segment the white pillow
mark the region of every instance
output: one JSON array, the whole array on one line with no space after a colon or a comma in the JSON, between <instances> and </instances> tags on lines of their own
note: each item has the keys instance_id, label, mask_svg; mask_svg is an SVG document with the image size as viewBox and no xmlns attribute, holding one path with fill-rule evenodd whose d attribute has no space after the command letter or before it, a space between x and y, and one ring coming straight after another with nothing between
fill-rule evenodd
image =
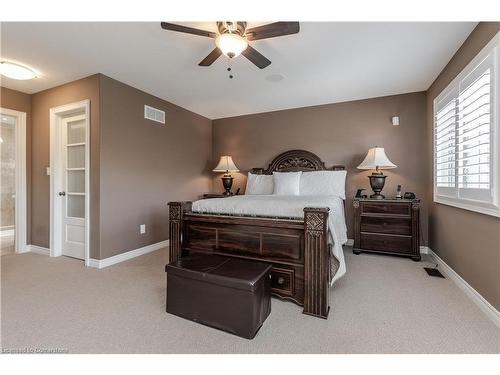
<instances>
[{"instance_id":1,"label":"white pillow","mask_svg":"<svg viewBox=\"0 0 500 375\"><path fill-rule=\"evenodd\" d=\"M283 173L277 172L273 172L274 184L274 188L273 195L299 195L300 191L300 179L302 172L289 172Z\"/></svg>"},{"instance_id":2,"label":"white pillow","mask_svg":"<svg viewBox=\"0 0 500 375\"><path fill-rule=\"evenodd\" d=\"M345 200L345 192L346 170L340 171L315 171L302 173L300 180L300 195L331 196L337 196Z\"/></svg>"},{"instance_id":3,"label":"white pillow","mask_svg":"<svg viewBox=\"0 0 500 375\"><path fill-rule=\"evenodd\" d=\"M274 180L272 175L260 175L256 174L248 173L245 195L269 195L273 194L274 186Z\"/></svg>"}]
</instances>

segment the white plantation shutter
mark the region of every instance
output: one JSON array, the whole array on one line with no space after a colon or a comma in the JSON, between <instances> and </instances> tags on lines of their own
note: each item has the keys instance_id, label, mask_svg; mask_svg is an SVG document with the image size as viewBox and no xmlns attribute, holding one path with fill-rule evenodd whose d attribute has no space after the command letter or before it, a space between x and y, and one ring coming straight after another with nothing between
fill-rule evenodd
<instances>
[{"instance_id":1,"label":"white plantation shutter","mask_svg":"<svg viewBox=\"0 0 500 375\"><path fill-rule=\"evenodd\" d=\"M434 200L440 203L445 203L468 209L500 216L499 203L499 137L498 117L499 105L497 97L499 35L498 34L436 99L434 105Z\"/></svg>"},{"instance_id":2,"label":"white plantation shutter","mask_svg":"<svg viewBox=\"0 0 500 375\"><path fill-rule=\"evenodd\" d=\"M459 197L474 199L487 202L492 202L492 195L490 178L492 174L491 165L492 137L493 131L492 126L494 122L491 99L493 98L492 86L493 56L490 55L460 83L460 91L457 104L458 108L457 139L457 169Z\"/></svg>"},{"instance_id":3,"label":"white plantation shutter","mask_svg":"<svg viewBox=\"0 0 500 375\"><path fill-rule=\"evenodd\" d=\"M436 163L435 165L436 177L436 184L440 194L447 196L456 196L456 144L457 106L456 108L458 90L453 90L445 97L444 97L438 105L438 109L435 115L435 128L434 135Z\"/></svg>"}]
</instances>

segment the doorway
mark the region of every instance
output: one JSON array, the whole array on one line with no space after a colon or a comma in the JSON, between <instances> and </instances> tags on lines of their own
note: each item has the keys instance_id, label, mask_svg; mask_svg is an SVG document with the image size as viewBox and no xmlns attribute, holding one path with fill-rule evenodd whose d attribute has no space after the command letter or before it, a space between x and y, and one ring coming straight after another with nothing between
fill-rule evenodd
<instances>
[{"instance_id":1,"label":"doorway","mask_svg":"<svg viewBox=\"0 0 500 375\"><path fill-rule=\"evenodd\" d=\"M0 255L6 255L16 253L20 253L28 251L27 247L26 202L26 113L4 108L0 108L0 162L1 166L0 191Z\"/></svg>"},{"instance_id":2,"label":"doorway","mask_svg":"<svg viewBox=\"0 0 500 375\"><path fill-rule=\"evenodd\" d=\"M51 209L51 231L50 246L51 256L67 256L83 260L87 266L89 259L89 230L90 226L89 213L90 192L89 188L90 138L90 102L87 100L80 102L50 109L51 135L50 175Z\"/></svg>"}]
</instances>

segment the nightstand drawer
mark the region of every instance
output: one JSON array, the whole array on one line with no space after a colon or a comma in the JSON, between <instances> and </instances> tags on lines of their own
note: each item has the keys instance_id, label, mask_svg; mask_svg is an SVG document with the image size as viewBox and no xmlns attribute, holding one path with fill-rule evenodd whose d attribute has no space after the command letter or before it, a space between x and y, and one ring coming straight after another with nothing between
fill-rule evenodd
<instances>
[{"instance_id":1,"label":"nightstand drawer","mask_svg":"<svg viewBox=\"0 0 500 375\"><path fill-rule=\"evenodd\" d=\"M387 217L381 217L361 216L361 232L370 232L391 234L408 235L410 236L412 233L411 222L411 218Z\"/></svg>"},{"instance_id":2,"label":"nightstand drawer","mask_svg":"<svg viewBox=\"0 0 500 375\"><path fill-rule=\"evenodd\" d=\"M372 250L384 252L402 253L411 254L412 252L412 237L408 236L400 236L388 235L369 233L361 233L360 238L360 248L364 250Z\"/></svg>"},{"instance_id":3,"label":"nightstand drawer","mask_svg":"<svg viewBox=\"0 0 500 375\"><path fill-rule=\"evenodd\" d=\"M361 214L378 214L399 215L403 215L410 216L411 211L410 209L410 205L406 203L400 203L378 202L361 202Z\"/></svg>"}]
</instances>

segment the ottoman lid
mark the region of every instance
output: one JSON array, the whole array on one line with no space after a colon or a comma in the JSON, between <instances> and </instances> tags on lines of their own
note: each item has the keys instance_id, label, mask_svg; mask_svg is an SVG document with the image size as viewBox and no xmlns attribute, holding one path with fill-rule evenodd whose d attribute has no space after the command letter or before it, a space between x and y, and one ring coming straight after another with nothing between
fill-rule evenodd
<instances>
[{"instance_id":1,"label":"ottoman lid","mask_svg":"<svg viewBox=\"0 0 500 375\"><path fill-rule=\"evenodd\" d=\"M201 281L208 282L230 288L252 291L254 291L257 283L268 274L272 267L269 263L215 255L205 255L201 254L181 258L177 261L166 266L166 272L175 275Z\"/></svg>"}]
</instances>

